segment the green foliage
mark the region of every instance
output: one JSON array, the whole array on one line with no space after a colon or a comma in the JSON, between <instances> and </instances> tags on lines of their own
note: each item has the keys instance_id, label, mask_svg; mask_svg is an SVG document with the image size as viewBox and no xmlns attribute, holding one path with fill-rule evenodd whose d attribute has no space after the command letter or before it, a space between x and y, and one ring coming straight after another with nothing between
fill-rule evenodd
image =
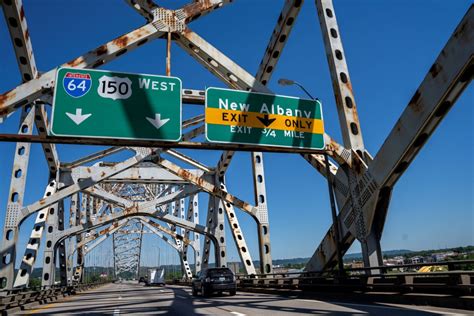
<instances>
[{"instance_id":1,"label":"green foliage","mask_svg":"<svg viewBox=\"0 0 474 316\"><path fill-rule=\"evenodd\" d=\"M287 263L289 264L285 264L284 267L290 269L301 269L305 267L305 263Z\"/></svg>"},{"instance_id":2,"label":"green foliage","mask_svg":"<svg viewBox=\"0 0 474 316\"><path fill-rule=\"evenodd\" d=\"M37 288L41 287L41 278L30 278L29 282L29 286L27 287L32 288Z\"/></svg>"},{"instance_id":3,"label":"green foliage","mask_svg":"<svg viewBox=\"0 0 474 316\"><path fill-rule=\"evenodd\" d=\"M166 271L165 269L165 281L171 281L175 279L181 279L183 274L181 271Z\"/></svg>"}]
</instances>

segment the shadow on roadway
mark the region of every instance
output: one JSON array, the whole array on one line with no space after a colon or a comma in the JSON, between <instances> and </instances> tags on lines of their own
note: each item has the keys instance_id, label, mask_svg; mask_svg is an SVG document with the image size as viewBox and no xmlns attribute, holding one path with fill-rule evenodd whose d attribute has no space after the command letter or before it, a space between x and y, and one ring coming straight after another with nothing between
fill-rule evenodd
<instances>
[{"instance_id":1,"label":"shadow on roadway","mask_svg":"<svg viewBox=\"0 0 474 316\"><path fill-rule=\"evenodd\" d=\"M319 314L334 315L372 314L379 315L434 315L434 313L397 306L393 307L378 303L368 304L362 304L350 302L342 302L320 301L316 299L297 299L293 297L242 292L235 296L226 295L206 297L192 297L189 288L173 287L157 288L156 290L164 289L163 293L155 290L150 292L148 287L134 287L119 291L84 293L68 301L59 302L48 308L35 310L35 314L59 315L73 314L78 315L112 315L117 308L120 314L177 315L230 315L240 313L248 315L272 315L276 314L299 315ZM114 296L120 293L123 300L118 300L114 297L106 297L110 292ZM330 309L347 309L347 311L335 311ZM129 298L134 298L132 303ZM60 304L64 306L54 306Z\"/></svg>"}]
</instances>

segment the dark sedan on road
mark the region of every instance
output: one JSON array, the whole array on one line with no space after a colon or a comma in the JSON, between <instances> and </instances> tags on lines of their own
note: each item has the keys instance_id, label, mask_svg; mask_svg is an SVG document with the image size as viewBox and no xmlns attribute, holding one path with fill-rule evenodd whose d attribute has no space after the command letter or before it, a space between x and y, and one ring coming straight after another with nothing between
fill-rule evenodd
<instances>
[{"instance_id":1,"label":"dark sedan on road","mask_svg":"<svg viewBox=\"0 0 474 316\"><path fill-rule=\"evenodd\" d=\"M228 291L231 296L236 294L236 284L235 277L232 271L228 268L210 268L201 270L198 274L192 281L192 293L195 297L199 291L203 296L208 296L217 291L220 294L225 291Z\"/></svg>"}]
</instances>

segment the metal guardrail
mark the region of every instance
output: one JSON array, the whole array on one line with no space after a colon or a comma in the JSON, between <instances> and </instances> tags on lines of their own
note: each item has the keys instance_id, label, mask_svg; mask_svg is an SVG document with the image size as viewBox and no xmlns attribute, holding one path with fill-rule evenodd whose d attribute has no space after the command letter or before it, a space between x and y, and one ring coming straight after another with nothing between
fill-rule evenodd
<instances>
[{"instance_id":1,"label":"metal guardrail","mask_svg":"<svg viewBox=\"0 0 474 316\"><path fill-rule=\"evenodd\" d=\"M460 270L458 267L463 265L474 264L474 260L457 260L455 261L434 262L426 263L407 264L388 266L390 265L381 266L367 267L349 268L345 268L341 274L338 270L318 271L312 271L290 272L284 272L268 274L257 274L250 276L245 275L241 274L236 274L237 277L242 278L266 277L270 276L287 275L294 274L319 275L333 275L335 276L339 274L349 275L351 271L352 272L364 271L365 272L376 270L385 272L379 274L386 274L390 270L399 270L402 268L414 268L428 266L447 266L449 271Z\"/></svg>"},{"instance_id":2,"label":"metal guardrail","mask_svg":"<svg viewBox=\"0 0 474 316\"><path fill-rule=\"evenodd\" d=\"M466 295L471 294L474 286L474 270L452 270L468 264L474 264L474 260L455 261L399 265L393 266L383 266L364 268L351 268L345 269L341 272L334 270L328 272L316 271L287 272L268 274L260 274L248 276L237 275L238 287L242 289L249 288L267 288L310 291L330 290L345 291L394 291L402 293L408 292L443 293L458 295ZM393 270L420 267L424 266L447 266L449 271L423 272L400 272L394 273ZM366 272L362 274L358 272Z\"/></svg>"},{"instance_id":3,"label":"metal guardrail","mask_svg":"<svg viewBox=\"0 0 474 316\"><path fill-rule=\"evenodd\" d=\"M108 282L100 282L96 283L80 284L68 286L56 286L46 289L40 287L38 288L32 288L2 292L0 298L0 309L1 315L8 315L8 311L14 310L35 303L44 303L52 301L60 297L65 297L106 283Z\"/></svg>"}]
</instances>

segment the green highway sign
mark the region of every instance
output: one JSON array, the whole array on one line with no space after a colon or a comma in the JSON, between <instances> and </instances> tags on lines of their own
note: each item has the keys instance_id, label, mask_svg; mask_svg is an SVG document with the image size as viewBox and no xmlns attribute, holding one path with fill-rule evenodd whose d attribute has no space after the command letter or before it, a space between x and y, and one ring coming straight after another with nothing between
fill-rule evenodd
<instances>
[{"instance_id":1,"label":"green highway sign","mask_svg":"<svg viewBox=\"0 0 474 316\"><path fill-rule=\"evenodd\" d=\"M325 148L324 137L324 128L321 102L317 100L310 100L291 97L217 88L207 88L206 93L205 125L207 140L211 142L249 144L270 146L316 149L321 150Z\"/></svg>"},{"instance_id":2,"label":"green highway sign","mask_svg":"<svg viewBox=\"0 0 474 316\"><path fill-rule=\"evenodd\" d=\"M51 133L56 136L68 136L98 138L111 138L170 141L179 141L181 137L181 118L182 114L181 93L181 83L180 78L151 75L122 73L87 69L61 68L57 72L53 103Z\"/></svg>"}]
</instances>

